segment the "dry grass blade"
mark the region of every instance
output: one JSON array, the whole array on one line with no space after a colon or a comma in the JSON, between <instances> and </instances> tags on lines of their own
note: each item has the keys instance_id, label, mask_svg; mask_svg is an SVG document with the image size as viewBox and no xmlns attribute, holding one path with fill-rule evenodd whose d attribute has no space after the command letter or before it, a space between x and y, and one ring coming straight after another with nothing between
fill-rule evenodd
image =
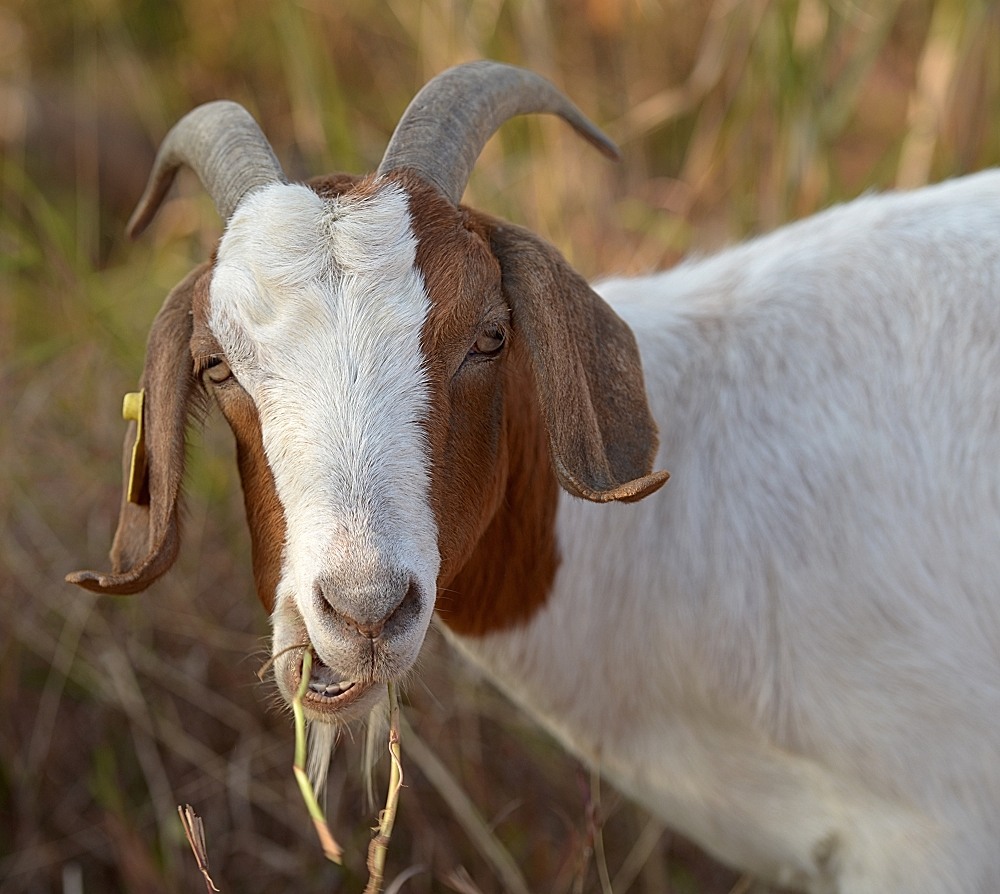
<instances>
[{"instance_id":1,"label":"dry grass blade","mask_svg":"<svg viewBox=\"0 0 1000 894\"><path fill-rule=\"evenodd\" d=\"M314 826L324 854L331 861L340 865L343 861L343 850L333 837L306 772L306 737L304 713L302 703L311 676L312 658L311 650L307 648L303 653L300 685L292 701L295 729L295 755L293 771Z\"/></svg>"},{"instance_id":2,"label":"dry grass blade","mask_svg":"<svg viewBox=\"0 0 1000 894\"><path fill-rule=\"evenodd\" d=\"M947 110L958 61L960 39L963 26L961 8L942 3L936 8L919 63L916 89L911 94L908 115L909 130L901 148L896 183L899 188L912 188L926 184L930 178L934 152L942 131L941 121Z\"/></svg>"},{"instance_id":3,"label":"dry grass blade","mask_svg":"<svg viewBox=\"0 0 1000 894\"><path fill-rule=\"evenodd\" d=\"M204 825L202 820L190 805L178 805L177 809L189 844L196 860L198 868L204 878L207 890L214 893L219 891L211 877L209 872L207 850L204 832Z\"/></svg>"},{"instance_id":4,"label":"dry grass blade","mask_svg":"<svg viewBox=\"0 0 1000 894\"><path fill-rule=\"evenodd\" d=\"M603 836L603 821L601 800L600 773L597 768L591 771L591 802L589 812L596 866L603 894L613 894L614 890L609 874Z\"/></svg>"},{"instance_id":5,"label":"dry grass blade","mask_svg":"<svg viewBox=\"0 0 1000 894\"><path fill-rule=\"evenodd\" d=\"M377 894L381 891L384 880L384 868L396 816L399 794L403 784L403 776L401 758L399 713L398 697L395 684L388 682L389 711L389 729L390 779L385 808L381 811L377 832L370 843L368 857L369 881L364 894Z\"/></svg>"},{"instance_id":6,"label":"dry grass blade","mask_svg":"<svg viewBox=\"0 0 1000 894\"><path fill-rule=\"evenodd\" d=\"M617 891L626 891L630 890L638 877L644 866L653 854L664 833L664 826L660 821L650 818L646 823L621 865L612 882L613 889Z\"/></svg>"},{"instance_id":7,"label":"dry grass blade","mask_svg":"<svg viewBox=\"0 0 1000 894\"><path fill-rule=\"evenodd\" d=\"M478 887L469 875L467 870L462 865L454 869L443 877L442 880L448 887L460 894L483 894L482 890Z\"/></svg>"},{"instance_id":8,"label":"dry grass blade","mask_svg":"<svg viewBox=\"0 0 1000 894\"><path fill-rule=\"evenodd\" d=\"M408 753L452 811L481 855L489 862L502 881L504 889L512 894L529 894L530 890L520 869L510 854L493 833L463 788L437 756L411 729L407 726Z\"/></svg>"},{"instance_id":9,"label":"dry grass blade","mask_svg":"<svg viewBox=\"0 0 1000 894\"><path fill-rule=\"evenodd\" d=\"M395 878L386 888L384 894L399 894L403 887L408 881L416 876L429 871L428 866L416 865L408 868Z\"/></svg>"}]
</instances>

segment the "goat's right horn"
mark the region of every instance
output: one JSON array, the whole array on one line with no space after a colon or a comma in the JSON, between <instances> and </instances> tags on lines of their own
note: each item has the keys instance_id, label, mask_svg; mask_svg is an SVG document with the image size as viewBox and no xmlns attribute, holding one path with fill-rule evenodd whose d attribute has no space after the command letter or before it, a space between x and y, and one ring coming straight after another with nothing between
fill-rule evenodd
<instances>
[{"instance_id":1,"label":"goat's right horn","mask_svg":"<svg viewBox=\"0 0 1000 894\"><path fill-rule=\"evenodd\" d=\"M609 158L619 159L619 152L614 143L586 118L566 96L547 80L528 70L492 61L477 61L456 66L441 73L426 84L409 105L394 132L378 170L379 175L409 167L437 187L455 204L459 204L476 160L489 137L508 119L521 114L550 113L562 117L582 136Z\"/></svg>"},{"instance_id":2,"label":"goat's right horn","mask_svg":"<svg viewBox=\"0 0 1000 894\"><path fill-rule=\"evenodd\" d=\"M286 183L287 179L267 139L254 119L244 107L232 101L214 101L195 108L174 125L161 143L145 190L127 226L127 234L133 239L143 231L155 215L180 167L186 165L194 171L211 197L221 217L227 222L245 195L256 188L277 182Z\"/></svg>"}]
</instances>

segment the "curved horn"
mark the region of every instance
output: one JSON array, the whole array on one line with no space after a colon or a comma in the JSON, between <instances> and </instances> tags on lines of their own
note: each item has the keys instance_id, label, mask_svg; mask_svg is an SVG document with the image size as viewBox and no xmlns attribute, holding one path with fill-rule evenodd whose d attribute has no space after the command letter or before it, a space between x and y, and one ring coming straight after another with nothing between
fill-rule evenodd
<instances>
[{"instance_id":1,"label":"curved horn","mask_svg":"<svg viewBox=\"0 0 1000 894\"><path fill-rule=\"evenodd\" d=\"M133 239L143 231L155 215L180 167L185 164L196 173L212 199L221 217L227 222L244 196L253 189L275 182L288 182L269 143L254 119L244 107L232 101L216 101L201 105L184 116L168 133L160 145L146 189L127 226L127 234Z\"/></svg>"},{"instance_id":2,"label":"curved horn","mask_svg":"<svg viewBox=\"0 0 1000 894\"><path fill-rule=\"evenodd\" d=\"M561 117L605 155L615 160L620 157L617 147L580 112L575 105L547 80L527 70L496 62L480 61L452 67L429 81L410 104L396 128L378 170L380 175L403 168L411 168L437 187L455 204L460 201L475 162L488 139L508 119L522 114L551 113Z\"/></svg>"}]
</instances>

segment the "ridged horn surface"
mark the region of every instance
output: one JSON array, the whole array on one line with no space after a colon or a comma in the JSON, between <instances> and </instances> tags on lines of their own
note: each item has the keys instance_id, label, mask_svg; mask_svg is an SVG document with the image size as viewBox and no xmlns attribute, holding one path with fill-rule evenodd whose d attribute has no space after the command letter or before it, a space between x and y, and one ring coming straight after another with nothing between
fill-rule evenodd
<instances>
[{"instance_id":1,"label":"ridged horn surface","mask_svg":"<svg viewBox=\"0 0 1000 894\"><path fill-rule=\"evenodd\" d=\"M288 181L268 141L254 119L244 107L232 101L214 101L195 108L174 125L160 145L146 189L127 226L128 235L134 238L143 231L155 215L181 166L187 166L195 172L224 220L228 221L244 196L256 188L276 182Z\"/></svg>"},{"instance_id":2,"label":"ridged horn surface","mask_svg":"<svg viewBox=\"0 0 1000 894\"><path fill-rule=\"evenodd\" d=\"M607 157L617 160L619 152L615 144L584 116L566 96L547 80L528 70L496 62L480 61L452 67L429 81L410 103L394 132L378 170L380 175L405 168L414 169L425 179L436 186L455 204L460 201L476 161L486 142L503 123L515 116L536 113L557 114Z\"/></svg>"}]
</instances>

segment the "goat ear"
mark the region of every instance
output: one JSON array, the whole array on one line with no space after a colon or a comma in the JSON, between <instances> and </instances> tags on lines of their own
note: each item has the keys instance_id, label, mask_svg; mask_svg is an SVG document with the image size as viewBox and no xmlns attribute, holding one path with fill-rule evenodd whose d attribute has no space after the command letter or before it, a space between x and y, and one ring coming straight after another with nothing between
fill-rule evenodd
<instances>
[{"instance_id":1,"label":"goat ear","mask_svg":"<svg viewBox=\"0 0 1000 894\"><path fill-rule=\"evenodd\" d=\"M196 292L208 284L207 263L193 271L171 292L153 323L147 345L146 360L141 382L145 395L144 417L146 462L145 481L136 482L130 499L130 464L137 423L130 423L125 439L123 464L124 488L118 526L111 549L112 572L78 571L66 576L68 581L97 592L111 594L131 594L144 589L172 566L179 549L178 499L183 475L186 427L197 393L190 348L192 329L192 303Z\"/></svg>"},{"instance_id":2,"label":"goat ear","mask_svg":"<svg viewBox=\"0 0 1000 894\"><path fill-rule=\"evenodd\" d=\"M639 354L632 331L555 249L528 231L499 221L490 233L491 247L500 264L503 288L511 309L514 328L527 345L548 433L553 466L561 485L572 494L595 502L636 501L660 488L670 476L667 472L651 472L658 442L657 430L647 403Z\"/></svg>"}]
</instances>

